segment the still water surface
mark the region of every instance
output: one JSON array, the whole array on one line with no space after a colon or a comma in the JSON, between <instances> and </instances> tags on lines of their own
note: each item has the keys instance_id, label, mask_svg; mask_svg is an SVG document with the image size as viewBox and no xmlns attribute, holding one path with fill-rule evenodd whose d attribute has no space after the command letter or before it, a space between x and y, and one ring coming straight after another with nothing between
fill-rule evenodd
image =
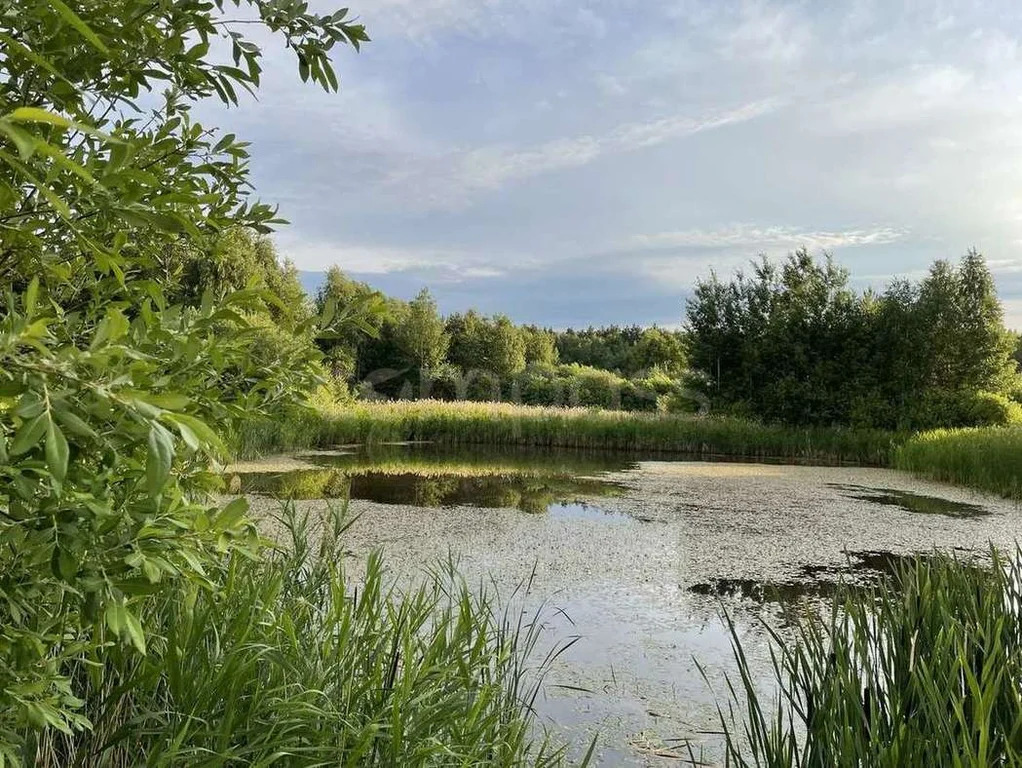
<instances>
[{"instance_id":1,"label":"still water surface","mask_svg":"<svg viewBox=\"0 0 1022 768\"><path fill-rule=\"evenodd\" d=\"M413 578L450 551L458 555L461 572L470 580L491 578L508 594L533 572L532 606L545 602L549 642L580 638L558 661L547 678L539 709L554 736L585 746L590 734L599 732L599 765L679 765L691 748L711 763L719 756L714 692L724 692L724 675L733 669L729 637L720 613L727 610L755 663L766 669L768 649L763 623L782 630L801 612L817 610L843 580L869 584L908 555L946 549L964 558L980 556L990 543L1012 547L1020 529L1022 514L1012 503L882 469L712 462L617 453L444 447L420 444L313 453L233 467L228 478L234 491L249 494L258 513L289 497L311 512L349 496L358 519L348 532L349 570L356 579L366 552L383 547L395 579Z\"/></svg>"}]
</instances>

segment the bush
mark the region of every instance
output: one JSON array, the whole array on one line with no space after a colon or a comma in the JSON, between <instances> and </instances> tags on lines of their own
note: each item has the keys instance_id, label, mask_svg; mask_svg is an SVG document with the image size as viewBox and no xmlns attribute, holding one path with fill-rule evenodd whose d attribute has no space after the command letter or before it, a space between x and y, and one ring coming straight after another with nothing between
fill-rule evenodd
<instances>
[{"instance_id":1,"label":"bush","mask_svg":"<svg viewBox=\"0 0 1022 768\"><path fill-rule=\"evenodd\" d=\"M923 392L909 403L901 415L901 427L908 429L922 430L944 427L954 428L986 426L1003 426L1022 423L1022 406L1004 395L987 392L953 391L938 389L931 389Z\"/></svg>"},{"instance_id":2,"label":"bush","mask_svg":"<svg viewBox=\"0 0 1022 768\"><path fill-rule=\"evenodd\" d=\"M973 393L968 405L967 412L972 426L1004 426L1022 423L1022 405L1006 396L994 393L985 392Z\"/></svg>"}]
</instances>

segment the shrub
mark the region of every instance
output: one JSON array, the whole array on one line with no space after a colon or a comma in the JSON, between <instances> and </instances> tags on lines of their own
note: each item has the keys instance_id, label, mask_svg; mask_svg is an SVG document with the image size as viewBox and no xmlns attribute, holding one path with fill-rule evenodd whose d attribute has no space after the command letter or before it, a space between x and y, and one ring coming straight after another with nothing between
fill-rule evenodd
<instances>
[{"instance_id":1,"label":"shrub","mask_svg":"<svg viewBox=\"0 0 1022 768\"><path fill-rule=\"evenodd\" d=\"M212 459L225 456L222 435L251 415L288 407L316 386L319 370L305 339L283 341L258 321L269 306L280 322L302 326L305 316L268 290L273 274L290 277L276 287L298 287L291 269L251 275L206 272L186 291L174 252L203 254L223 232L266 231L278 221L273 207L250 199L246 143L195 122L192 105L212 95L236 104L238 90L259 87L261 51L215 3L122 2L6 3L0 15L0 138L0 287L0 478L0 764L36 764L33 742L90 728L80 694L93 684L108 696L107 661L122 654L136 663L156 646L151 611L210 588L209 572L231 553L252 554L258 541L241 499L219 509L207 501ZM286 39L303 78L330 90L337 86L329 51L367 40L364 29L341 13L311 14L305 4L243 0L249 20ZM206 281L244 279L242 290L217 292ZM223 46L233 45L235 66L223 66ZM146 103L146 117L138 120L135 100ZM262 266L277 266L264 247ZM253 255L240 244L235 256ZM167 299L183 293L182 305Z\"/></svg>"},{"instance_id":2,"label":"shrub","mask_svg":"<svg viewBox=\"0 0 1022 768\"><path fill-rule=\"evenodd\" d=\"M1022 406L1003 395L988 392L954 391L938 389L929 389L919 394L908 403L901 415L901 427L924 430L940 427L1002 426L1022 422Z\"/></svg>"}]
</instances>

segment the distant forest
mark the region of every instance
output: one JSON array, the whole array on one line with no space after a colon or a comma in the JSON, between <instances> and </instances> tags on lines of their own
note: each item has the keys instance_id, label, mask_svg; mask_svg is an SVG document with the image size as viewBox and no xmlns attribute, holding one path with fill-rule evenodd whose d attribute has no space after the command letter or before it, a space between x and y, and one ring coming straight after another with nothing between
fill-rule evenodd
<instances>
[{"instance_id":1,"label":"distant forest","mask_svg":"<svg viewBox=\"0 0 1022 768\"><path fill-rule=\"evenodd\" d=\"M409 302L387 296L365 283L353 280L334 266L317 293L316 302L321 313L329 306L345 308L361 320L350 331L320 342L333 377L352 386L363 397L511 400L528 404L586 406L649 410L693 409L695 403L684 396L683 378L687 367L684 332L655 327L611 327L561 331L514 323L504 314L486 316L474 310L442 316L427 288Z\"/></svg>"},{"instance_id":2,"label":"distant forest","mask_svg":"<svg viewBox=\"0 0 1022 768\"><path fill-rule=\"evenodd\" d=\"M684 311L684 330L634 326L557 330L513 323L506 315L485 316L474 310L443 316L426 288L408 302L386 295L331 268L315 299L321 313L330 305L346 308L363 321L345 334L319 343L334 377L365 397L511 400L528 404L621 408L632 410L687 411L706 409L773 422L908 429L1022 422L1019 337L1005 329L994 283L982 256L971 251L958 265L938 260L921 282L894 281L882 292L857 292L849 286L849 273L825 255L817 260L803 248L777 264L764 259L726 281L715 275L699 282Z\"/></svg>"}]
</instances>

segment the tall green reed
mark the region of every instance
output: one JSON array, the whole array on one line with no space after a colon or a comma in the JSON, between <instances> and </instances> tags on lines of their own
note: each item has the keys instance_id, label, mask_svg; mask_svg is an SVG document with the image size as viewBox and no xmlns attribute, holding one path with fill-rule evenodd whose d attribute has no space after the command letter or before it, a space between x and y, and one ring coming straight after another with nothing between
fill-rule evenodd
<instances>
[{"instance_id":1,"label":"tall green reed","mask_svg":"<svg viewBox=\"0 0 1022 768\"><path fill-rule=\"evenodd\" d=\"M309 766L556 765L563 760L563 750L552 748L534 721L532 708L544 670L564 645L557 646L544 658L535 657L540 633L539 616L513 610L510 598L502 610L493 592L471 588L457 576L454 562L437 563L417 586L402 591L389 584L382 558L373 553L358 584L347 580L342 568L344 519L337 509L315 525L286 505L279 524L285 544L258 561L235 557L220 571L208 574L214 589L156 596L145 618L150 639L147 656L123 651L114 644L95 657L83 658L76 672L86 692L81 712L94 724L89 732L50 735L32 744L25 763L46 767L195 766Z\"/></svg>"},{"instance_id":2,"label":"tall green reed","mask_svg":"<svg viewBox=\"0 0 1022 768\"><path fill-rule=\"evenodd\" d=\"M791 640L772 632L772 664L766 678L773 693L763 696L764 681L751 663L732 624L732 642L740 674L728 682L728 703L719 709L726 740L726 765L771 768L950 766L965 768L1022 764L1022 552L1007 560L993 552L993 568L981 569L947 557L915 560L874 591L850 592L836 602L828 620L803 619Z\"/></svg>"},{"instance_id":3,"label":"tall green reed","mask_svg":"<svg viewBox=\"0 0 1022 768\"><path fill-rule=\"evenodd\" d=\"M1022 499L1022 427L990 427L984 428L930 431L916 435L904 442L894 453L893 466L937 480L968 486L1016 499Z\"/></svg>"},{"instance_id":4,"label":"tall green reed","mask_svg":"<svg viewBox=\"0 0 1022 768\"><path fill-rule=\"evenodd\" d=\"M885 465L901 436L878 430L771 425L730 417L710 417L574 408L538 407L499 403L408 401L404 402L361 402L268 422L255 422L245 427L235 440L238 455L244 457L278 451L352 443L422 440L431 442L652 451L757 458L793 459L820 463L844 462Z\"/></svg>"}]
</instances>

